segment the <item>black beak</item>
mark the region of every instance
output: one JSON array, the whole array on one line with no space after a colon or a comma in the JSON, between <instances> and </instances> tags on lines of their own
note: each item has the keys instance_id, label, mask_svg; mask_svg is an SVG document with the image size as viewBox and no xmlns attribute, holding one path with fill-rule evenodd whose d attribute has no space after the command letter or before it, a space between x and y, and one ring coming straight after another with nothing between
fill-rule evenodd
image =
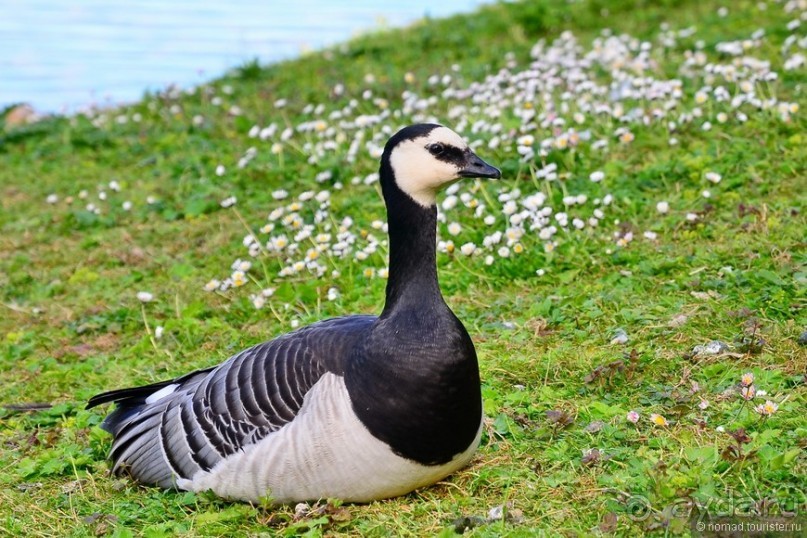
<instances>
[{"instance_id":1,"label":"black beak","mask_svg":"<svg viewBox=\"0 0 807 538\"><path fill-rule=\"evenodd\" d=\"M469 151L465 166L459 171L459 175L464 178L485 178L498 179L502 176L500 170L490 165L484 161L474 153Z\"/></svg>"}]
</instances>

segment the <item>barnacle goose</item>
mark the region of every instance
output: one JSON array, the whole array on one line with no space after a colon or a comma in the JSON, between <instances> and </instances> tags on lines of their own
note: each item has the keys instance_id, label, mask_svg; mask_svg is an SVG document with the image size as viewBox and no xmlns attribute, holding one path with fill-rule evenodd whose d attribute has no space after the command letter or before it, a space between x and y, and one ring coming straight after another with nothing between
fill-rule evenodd
<instances>
[{"instance_id":1,"label":"barnacle goose","mask_svg":"<svg viewBox=\"0 0 807 538\"><path fill-rule=\"evenodd\" d=\"M354 315L321 321L240 352L219 365L152 385L102 393L90 399L87 408L109 402L118 404L102 425L114 438L111 453L114 474L128 474L140 483L193 491L211 490L223 498L255 501L269 497L275 503L334 498L358 503L401 495L437 481L466 465L480 444L482 408L477 357L470 336L441 296L436 271L436 193L440 188L465 177L499 178L500 171L481 160L455 132L437 124L418 124L403 128L390 138L381 156L380 179L388 214L390 249L386 301L380 316Z\"/></svg>"}]
</instances>

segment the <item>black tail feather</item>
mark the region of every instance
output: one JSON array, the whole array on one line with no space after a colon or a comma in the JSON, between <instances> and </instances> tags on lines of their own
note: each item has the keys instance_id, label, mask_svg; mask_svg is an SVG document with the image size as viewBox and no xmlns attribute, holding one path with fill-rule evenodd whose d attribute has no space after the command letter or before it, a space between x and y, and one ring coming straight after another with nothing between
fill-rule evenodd
<instances>
[{"instance_id":1,"label":"black tail feather","mask_svg":"<svg viewBox=\"0 0 807 538\"><path fill-rule=\"evenodd\" d=\"M117 404L116 408L106 417L101 426L106 431L116 437L120 431L128 422L130 417L137 415L142 410L147 398L164 387L174 384L182 384L189 379L200 374L206 374L215 368L215 366L206 369L198 370L172 380L163 381L143 386L112 390L94 396L90 398L85 408L89 409L102 404L113 402Z\"/></svg>"},{"instance_id":2,"label":"black tail feather","mask_svg":"<svg viewBox=\"0 0 807 538\"><path fill-rule=\"evenodd\" d=\"M113 402L117 403L120 407L131 407L143 404L150 395L167 386L173 384L181 384L185 381L201 373L208 373L216 367L214 366L201 370L197 370L183 376L174 379L137 387L118 389L101 393L90 398L85 408L88 409L106 403Z\"/></svg>"},{"instance_id":3,"label":"black tail feather","mask_svg":"<svg viewBox=\"0 0 807 538\"><path fill-rule=\"evenodd\" d=\"M85 408L88 409L106 403L113 402L127 406L145 403L147 397L157 391L175 382L175 380L159 382L143 386L112 390L94 396L90 398Z\"/></svg>"}]
</instances>

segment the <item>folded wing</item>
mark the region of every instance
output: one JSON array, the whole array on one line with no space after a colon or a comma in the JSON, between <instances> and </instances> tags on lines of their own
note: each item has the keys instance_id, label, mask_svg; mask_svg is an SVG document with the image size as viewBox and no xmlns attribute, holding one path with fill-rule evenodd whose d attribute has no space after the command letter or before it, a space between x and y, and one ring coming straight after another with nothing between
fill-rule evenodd
<instances>
[{"instance_id":1,"label":"folded wing","mask_svg":"<svg viewBox=\"0 0 807 538\"><path fill-rule=\"evenodd\" d=\"M101 425L114 436L111 455L114 474L128 473L138 482L173 488L178 477L190 479L198 470L209 471L225 458L258 441L294 420L309 390L326 371L342 375L344 362L354 343L375 320L374 316L349 316L320 322L243 351L216 367L197 371L175 379L137 388L117 390L94 396L87 407L115 401L118 406Z\"/></svg>"}]
</instances>

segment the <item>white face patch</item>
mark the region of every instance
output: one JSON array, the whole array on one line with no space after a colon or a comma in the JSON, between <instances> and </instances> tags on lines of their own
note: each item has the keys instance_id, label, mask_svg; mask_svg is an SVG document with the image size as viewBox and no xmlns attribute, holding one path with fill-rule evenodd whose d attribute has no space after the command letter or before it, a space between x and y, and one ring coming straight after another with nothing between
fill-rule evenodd
<instances>
[{"instance_id":1,"label":"white face patch","mask_svg":"<svg viewBox=\"0 0 807 538\"><path fill-rule=\"evenodd\" d=\"M428 151L427 147L436 143L454 147L464 151L469 145L456 133L450 129L441 126L434 129L426 136L411 140L406 140L395 146L390 155L390 163L395 175L395 179L399 188L422 206L429 207L435 203L436 193L443 187L459 179L460 166L440 159Z\"/></svg>"}]
</instances>

